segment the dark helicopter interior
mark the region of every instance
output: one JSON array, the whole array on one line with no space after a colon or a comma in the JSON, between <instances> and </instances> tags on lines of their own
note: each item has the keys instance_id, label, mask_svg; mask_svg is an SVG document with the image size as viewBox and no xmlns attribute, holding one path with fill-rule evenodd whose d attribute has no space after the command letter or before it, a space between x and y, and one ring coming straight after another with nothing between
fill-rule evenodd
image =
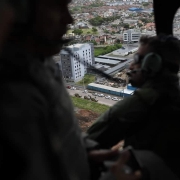
<instances>
[{"instance_id":1,"label":"dark helicopter interior","mask_svg":"<svg viewBox=\"0 0 180 180\"><path fill-rule=\"evenodd\" d=\"M174 17L176 13L176 12L180 6L180 1L178 0L165 1L163 0L153 0L154 5L154 15L156 27L156 31L157 35L161 33L169 35L173 35L173 23Z\"/></svg>"}]
</instances>

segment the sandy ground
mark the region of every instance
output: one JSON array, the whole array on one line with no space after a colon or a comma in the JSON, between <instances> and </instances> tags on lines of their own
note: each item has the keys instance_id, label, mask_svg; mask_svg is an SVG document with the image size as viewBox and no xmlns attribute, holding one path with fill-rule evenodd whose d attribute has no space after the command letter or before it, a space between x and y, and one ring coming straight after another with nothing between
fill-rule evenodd
<instances>
[{"instance_id":1,"label":"sandy ground","mask_svg":"<svg viewBox=\"0 0 180 180\"><path fill-rule=\"evenodd\" d=\"M86 131L92 124L100 115L99 114L89 110L80 109L76 109L75 113L77 120L78 118L79 125L84 133L85 131L86 133Z\"/></svg>"},{"instance_id":2,"label":"sandy ground","mask_svg":"<svg viewBox=\"0 0 180 180\"><path fill-rule=\"evenodd\" d=\"M79 125L84 133L85 132L87 131L87 130L92 124L100 115L99 114L89 110L80 109L76 108L75 111L76 118L78 119ZM112 149L117 149L122 150L124 145L124 140L121 141L112 147Z\"/></svg>"}]
</instances>

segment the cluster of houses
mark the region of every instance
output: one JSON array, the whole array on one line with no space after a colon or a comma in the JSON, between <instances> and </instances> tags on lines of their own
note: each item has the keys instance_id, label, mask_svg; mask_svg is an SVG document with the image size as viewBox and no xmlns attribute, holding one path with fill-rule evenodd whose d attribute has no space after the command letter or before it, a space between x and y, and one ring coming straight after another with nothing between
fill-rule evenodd
<instances>
[{"instance_id":1,"label":"cluster of houses","mask_svg":"<svg viewBox=\"0 0 180 180\"><path fill-rule=\"evenodd\" d=\"M120 2L120 0L116 6L112 6L111 4L116 2L116 0L110 1L98 1L104 4L99 7L95 7L89 6L96 1L90 0L76 0L71 4L70 8L74 8L78 5L82 5L81 12L75 13L74 12L73 16L75 23L68 28L73 29L71 30L78 29L92 29L92 24L89 23L89 20L94 18L98 16L104 18L110 17L114 17L114 21L105 23L95 27L98 31L98 34L93 33L93 34L87 31L81 35L77 35L72 33L65 36L70 36L74 38L75 41L80 42L95 42L97 45L102 44L112 44L117 41L119 42L123 42L123 35L127 30L132 29L137 30L141 33L155 33L155 25L152 13L153 11L152 6L152 2L147 6L145 11L137 11L136 9L142 8L142 7L139 1L128 1L134 3L125 3L124 1ZM143 21L144 18L147 21ZM145 2L148 0L144 1Z\"/></svg>"},{"instance_id":2,"label":"cluster of houses","mask_svg":"<svg viewBox=\"0 0 180 180\"><path fill-rule=\"evenodd\" d=\"M123 41L123 33L130 29L135 29L133 30L138 31L142 34L146 33L155 34L155 26L153 14L153 7L152 0L124 0L120 1L112 0L99 0L98 2L103 4L102 6L96 7L90 5L94 3L98 3L94 0L74 0L70 7L73 8L77 6L81 6L81 12L75 13L72 15L75 20L75 24L70 26L70 29L91 29L93 25L89 23L89 20L99 16L103 18L114 17L114 21L110 22L104 23L96 27L99 33L93 35L90 33L84 34L79 36L71 34L68 36L73 36L74 39L78 41L79 40L83 42L87 42L92 41L96 42L96 44L112 44L116 41L121 42ZM177 11L177 15L175 16L174 23L174 32L180 33L180 11ZM143 3L148 3L148 6L143 6ZM126 23L126 27L124 26Z\"/></svg>"},{"instance_id":3,"label":"cluster of houses","mask_svg":"<svg viewBox=\"0 0 180 180\"><path fill-rule=\"evenodd\" d=\"M90 35L92 34L86 35L77 35L71 34L68 36L67 34L66 38L70 38L74 40L75 41L84 43L87 42L92 42L96 45L103 45L105 44L110 45L116 43L114 42L122 43L123 41L123 36L121 35L115 36L107 34L99 35Z\"/></svg>"}]
</instances>

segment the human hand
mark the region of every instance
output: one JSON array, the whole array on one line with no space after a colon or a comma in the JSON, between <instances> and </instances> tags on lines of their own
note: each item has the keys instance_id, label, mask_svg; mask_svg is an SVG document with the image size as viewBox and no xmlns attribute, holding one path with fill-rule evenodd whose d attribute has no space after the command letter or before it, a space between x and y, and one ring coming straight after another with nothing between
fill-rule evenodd
<instances>
[{"instance_id":1,"label":"human hand","mask_svg":"<svg viewBox=\"0 0 180 180\"><path fill-rule=\"evenodd\" d=\"M107 168L103 165L104 161L109 160L112 158L117 157L118 153L118 151L116 150L93 150L88 153L89 163L91 174L91 178L92 180L96 180L100 178L101 174L103 171L107 171Z\"/></svg>"},{"instance_id":2,"label":"human hand","mask_svg":"<svg viewBox=\"0 0 180 180\"><path fill-rule=\"evenodd\" d=\"M118 160L111 166L110 171L113 173L117 180L137 180L141 179L142 175L140 171L137 171L131 174L130 174L125 170L125 166L128 161L130 157L130 153L127 151L125 152L123 152Z\"/></svg>"},{"instance_id":3,"label":"human hand","mask_svg":"<svg viewBox=\"0 0 180 180\"><path fill-rule=\"evenodd\" d=\"M122 150L124 145L124 140L121 140L120 142L115 145L110 149L114 150L118 149L116 150Z\"/></svg>"},{"instance_id":4,"label":"human hand","mask_svg":"<svg viewBox=\"0 0 180 180\"><path fill-rule=\"evenodd\" d=\"M102 149L103 150L93 150L88 153L89 160L94 161L92 162L99 164L97 163L101 163L105 161L106 160L110 160L112 158L116 157L118 155L119 151L117 149L113 150L108 150L110 149L106 150Z\"/></svg>"}]
</instances>

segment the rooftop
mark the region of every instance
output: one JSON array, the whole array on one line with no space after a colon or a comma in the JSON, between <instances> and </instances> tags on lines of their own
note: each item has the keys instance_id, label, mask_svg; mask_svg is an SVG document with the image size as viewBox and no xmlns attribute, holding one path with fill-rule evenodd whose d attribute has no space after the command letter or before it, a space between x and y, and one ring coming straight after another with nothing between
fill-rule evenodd
<instances>
[{"instance_id":1,"label":"rooftop","mask_svg":"<svg viewBox=\"0 0 180 180\"><path fill-rule=\"evenodd\" d=\"M122 63L121 63L114 67L104 72L107 74L110 74L114 72L119 70L119 71L125 68L125 65L132 61L134 59L130 59L126 61Z\"/></svg>"},{"instance_id":2,"label":"rooftop","mask_svg":"<svg viewBox=\"0 0 180 180\"><path fill-rule=\"evenodd\" d=\"M67 47L74 50L72 51L77 51L90 44L85 43L87 44L74 44Z\"/></svg>"},{"instance_id":3,"label":"rooftop","mask_svg":"<svg viewBox=\"0 0 180 180\"><path fill-rule=\"evenodd\" d=\"M104 59L102 58L95 58L95 62L102 63L115 65L119 63L119 61L115 60L113 60L105 58Z\"/></svg>"},{"instance_id":4,"label":"rooftop","mask_svg":"<svg viewBox=\"0 0 180 180\"><path fill-rule=\"evenodd\" d=\"M91 83L87 85L90 86L91 86L99 88L105 89L116 92L122 92L123 90L124 89L116 88L112 87L99 84L94 83Z\"/></svg>"}]
</instances>

